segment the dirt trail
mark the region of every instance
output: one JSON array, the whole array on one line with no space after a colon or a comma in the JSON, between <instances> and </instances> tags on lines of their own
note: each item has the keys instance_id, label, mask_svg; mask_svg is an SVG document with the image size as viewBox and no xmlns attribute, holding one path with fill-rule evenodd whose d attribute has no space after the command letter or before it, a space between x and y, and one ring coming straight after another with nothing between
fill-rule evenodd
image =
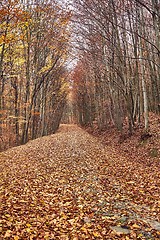
<instances>
[{"instance_id":1,"label":"dirt trail","mask_svg":"<svg viewBox=\"0 0 160 240\"><path fill-rule=\"evenodd\" d=\"M160 208L159 193L160 181L158 167L152 168L139 163L130 161L119 156L115 150L109 147L104 147L97 139L75 125L62 125L56 134L31 141L25 145L14 148L0 154L0 165L1 169L0 186L0 193L1 199L0 208L1 212L0 225L0 239L7 239L22 240L27 239L31 240L38 239L57 239L64 240L93 239L159 239L160 235Z\"/></svg>"}]
</instances>

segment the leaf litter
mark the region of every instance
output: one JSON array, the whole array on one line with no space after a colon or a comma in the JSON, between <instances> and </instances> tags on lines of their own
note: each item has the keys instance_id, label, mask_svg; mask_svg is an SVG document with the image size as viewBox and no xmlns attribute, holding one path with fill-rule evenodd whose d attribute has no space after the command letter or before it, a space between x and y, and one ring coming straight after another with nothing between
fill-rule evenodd
<instances>
[{"instance_id":1,"label":"leaf litter","mask_svg":"<svg viewBox=\"0 0 160 240\"><path fill-rule=\"evenodd\" d=\"M160 239L160 191L159 167L148 167L142 163L126 159L113 149L108 146L106 147L97 139L75 125L62 125L56 134L37 139L29 142L25 145L14 148L0 154L1 177L0 192L1 201L0 208L1 213L0 222L0 235L1 239L23 240L58 239L62 240L99 239Z\"/></svg>"}]
</instances>

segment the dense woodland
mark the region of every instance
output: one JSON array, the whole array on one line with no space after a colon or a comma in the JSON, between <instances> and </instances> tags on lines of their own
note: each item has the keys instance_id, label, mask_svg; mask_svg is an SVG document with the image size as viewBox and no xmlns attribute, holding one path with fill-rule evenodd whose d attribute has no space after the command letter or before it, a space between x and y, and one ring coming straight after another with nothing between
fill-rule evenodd
<instances>
[{"instance_id":1,"label":"dense woodland","mask_svg":"<svg viewBox=\"0 0 160 240\"><path fill-rule=\"evenodd\" d=\"M76 105L78 122L82 125L97 125L99 129L105 129L111 125L116 126L118 130L122 130L124 122L127 122L129 131L131 134L136 123L143 122L146 132L149 128L149 119L148 115L149 111L160 113L160 4L159 0L139 0L125 1L121 0L117 1L111 0L77 0L75 4L76 13L74 17L74 26L76 47L80 49L79 54L79 60L73 74L74 85L73 85L74 97L76 101Z\"/></svg>"},{"instance_id":2,"label":"dense woodland","mask_svg":"<svg viewBox=\"0 0 160 240\"><path fill-rule=\"evenodd\" d=\"M0 0L0 239L11 240L108 240L160 240L160 234L160 56L160 0Z\"/></svg>"},{"instance_id":3,"label":"dense woodland","mask_svg":"<svg viewBox=\"0 0 160 240\"><path fill-rule=\"evenodd\" d=\"M0 145L2 149L11 146L22 143L26 143L29 139L33 139L45 135L53 133L57 130L62 114L66 99L67 91L68 87L67 80L68 73L66 67L66 63L68 56L68 43L70 36L70 31L68 25L70 18L70 12L65 10L55 1L43 1L25 0L19 1L5 0L0 2Z\"/></svg>"},{"instance_id":4,"label":"dense woodland","mask_svg":"<svg viewBox=\"0 0 160 240\"><path fill-rule=\"evenodd\" d=\"M83 126L96 127L101 130L114 126L122 132L124 123L128 125L128 130L132 134L135 125L143 122L145 131L149 131L149 111L160 113L160 0L117 0L79 0L68 2L68 7L64 1L48 0L2 0L0 4L0 146L1 150L10 146L26 143L28 140L53 133L58 129L61 119L65 122L73 122Z\"/></svg>"}]
</instances>

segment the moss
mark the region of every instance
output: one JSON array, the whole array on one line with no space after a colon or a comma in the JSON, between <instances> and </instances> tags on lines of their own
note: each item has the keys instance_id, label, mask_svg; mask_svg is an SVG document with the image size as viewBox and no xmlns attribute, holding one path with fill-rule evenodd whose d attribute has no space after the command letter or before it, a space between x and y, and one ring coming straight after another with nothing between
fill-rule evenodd
<instances>
[{"instance_id":1,"label":"moss","mask_svg":"<svg viewBox=\"0 0 160 240\"><path fill-rule=\"evenodd\" d=\"M153 157L158 157L158 149L156 148L154 148L150 150L150 156Z\"/></svg>"}]
</instances>

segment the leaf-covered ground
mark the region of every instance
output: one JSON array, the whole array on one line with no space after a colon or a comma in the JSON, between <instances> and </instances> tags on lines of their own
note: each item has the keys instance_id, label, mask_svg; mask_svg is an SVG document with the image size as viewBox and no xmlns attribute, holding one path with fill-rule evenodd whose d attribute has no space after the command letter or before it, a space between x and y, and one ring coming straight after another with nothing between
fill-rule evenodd
<instances>
[{"instance_id":1,"label":"leaf-covered ground","mask_svg":"<svg viewBox=\"0 0 160 240\"><path fill-rule=\"evenodd\" d=\"M76 126L72 125L62 125L58 133L31 141L25 145L14 148L0 154L0 165L1 169L0 184L0 217L0 239L28 240L57 239L63 240L98 239L122 239L126 240L135 239L160 239L160 180L159 165L155 164L148 166L142 161L131 161L119 155L117 150L108 146L105 146L97 139Z\"/></svg>"}]
</instances>

